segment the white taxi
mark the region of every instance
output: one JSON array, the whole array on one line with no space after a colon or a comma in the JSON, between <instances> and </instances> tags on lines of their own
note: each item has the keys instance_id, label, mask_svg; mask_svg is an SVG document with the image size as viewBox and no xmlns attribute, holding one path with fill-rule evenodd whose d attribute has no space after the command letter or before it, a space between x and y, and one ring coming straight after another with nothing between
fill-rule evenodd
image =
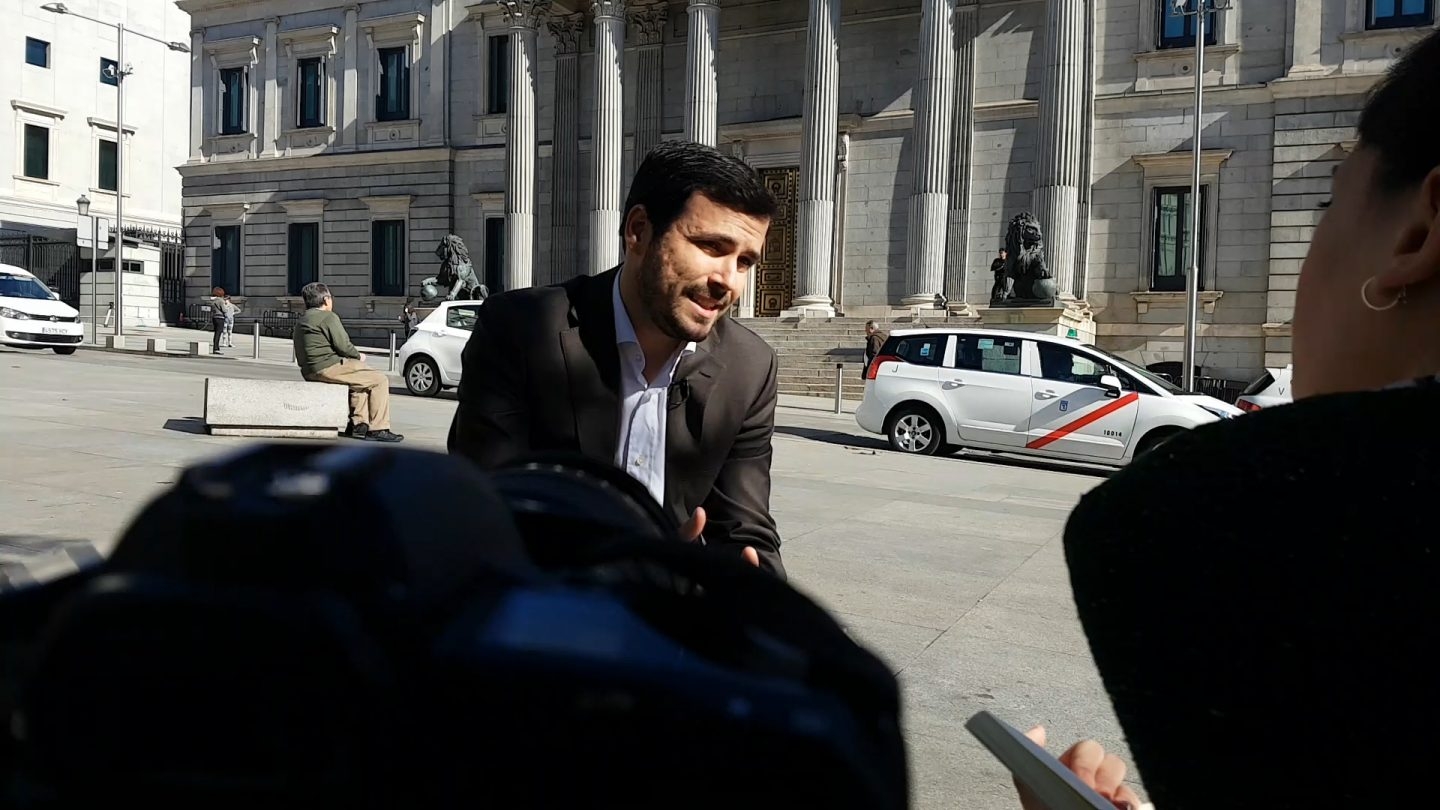
<instances>
[{"instance_id":1,"label":"white taxi","mask_svg":"<svg viewBox=\"0 0 1440 810\"><path fill-rule=\"evenodd\" d=\"M895 450L916 454L933 454L965 447L1119 466L1185 430L1243 413L1238 408L1206 395L1188 394L1163 379L1093 346L1048 335L983 329L900 330L892 334L866 371L866 391L855 420L867 432L885 435Z\"/></svg>"},{"instance_id":2,"label":"white taxi","mask_svg":"<svg viewBox=\"0 0 1440 810\"><path fill-rule=\"evenodd\" d=\"M40 349L49 348L58 354L73 354L84 338L84 325L78 321L78 311L60 300L58 296L27 270L7 264L0 264L0 344L21 348Z\"/></svg>"},{"instance_id":3,"label":"white taxi","mask_svg":"<svg viewBox=\"0 0 1440 810\"><path fill-rule=\"evenodd\" d=\"M475 325L482 302L478 300L444 301L420 323L415 334L408 338L399 352L399 359L407 389L413 396L432 397L444 389L458 386L461 378L461 355Z\"/></svg>"}]
</instances>

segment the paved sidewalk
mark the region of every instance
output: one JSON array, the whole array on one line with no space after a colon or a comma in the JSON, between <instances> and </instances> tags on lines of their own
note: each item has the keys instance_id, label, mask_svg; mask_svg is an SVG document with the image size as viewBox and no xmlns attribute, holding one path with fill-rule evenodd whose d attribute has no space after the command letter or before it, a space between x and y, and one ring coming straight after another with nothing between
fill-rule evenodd
<instances>
[{"instance_id":1,"label":"paved sidewalk","mask_svg":"<svg viewBox=\"0 0 1440 810\"><path fill-rule=\"evenodd\" d=\"M151 338L162 338L166 340L168 352L181 356L186 356L190 343L199 341L209 346L213 339L212 331L166 326L126 327L125 335L127 346L124 350L112 350L88 341L80 346L81 350L104 351L120 351L133 354L144 354L147 340ZM255 352L256 338L252 331L233 333L234 348L223 348L220 357L249 361L294 366L293 343L289 337L260 336L258 357ZM368 358L372 367L387 369L389 365L389 350L357 345L357 349ZM101 342L108 333L102 325L100 336ZM396 354L403 341L397 341Z\"/></svg>"}]
</instances>

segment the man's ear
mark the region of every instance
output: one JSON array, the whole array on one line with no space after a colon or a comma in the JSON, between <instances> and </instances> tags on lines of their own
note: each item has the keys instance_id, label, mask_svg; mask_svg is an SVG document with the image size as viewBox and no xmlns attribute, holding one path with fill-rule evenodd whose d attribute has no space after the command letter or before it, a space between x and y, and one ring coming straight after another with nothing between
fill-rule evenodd
<instances>
[{"instance_id":1,"label":"man's ear","mask_svg":"<svg viewBox=\"0 0 1440 810\"><path fill-rule=\"evenodd\" d=\"M1415 194L1413 203L1403 209L1400 215L1406 220L1398 233L1388 268L1377 275L1375 283L1377 298L1385 298L1387 294L1398 295L1402 289L1427 283L1440 277L1440 166L1429 173Z\"/></svg>"},{"instance_id":2,"label":"man's ear","mask_svg":"<svg viewBox=\"0 0 1440 810\"><path fill-rule=\"evenodd\" d=\"M648 243L651 226L647 211L643 205L634 205L626 214L624 233L624 245L627 252L639 248L645 247Z\"/></svg>"}]
</instances>

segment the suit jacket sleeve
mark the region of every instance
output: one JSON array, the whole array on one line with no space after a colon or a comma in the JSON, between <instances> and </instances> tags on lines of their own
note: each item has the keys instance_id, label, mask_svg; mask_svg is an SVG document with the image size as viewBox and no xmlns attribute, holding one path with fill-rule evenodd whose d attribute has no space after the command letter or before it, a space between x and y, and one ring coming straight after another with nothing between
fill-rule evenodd
<instances>
[{"instance_id":1,"label":"suit jacket sleeve","mask_svg":"<svg viewBox=\"0 0 1440 810\"><path fill-rule=\"evenodd\" d=\"M529 447L530 425L528 411L524 406L525 372L524 355L517 343L513 305L504 298L492 298L480 307L476 323L462 355L462 375L458 393L459 402L448 438L448 452L466 457L485 468L494 468L525 454Z\"/></svg>"},{"instance_id":2,"label":"suit jacket sleeve","mask_svg":"<svg viewBox=\"0 0 1440 810\"><path fill-rule=\"evenodd\" d=\"M759 553L761 566L783 578L785 574L779 553L780 539L770 509L772 446L777 398L777 362L771 351L766 378L758 396L748 407L736 438L707 498L703 504L708 516L704 532L707 542L713 545L751 546Z\"/></svg>"}]
</instances>

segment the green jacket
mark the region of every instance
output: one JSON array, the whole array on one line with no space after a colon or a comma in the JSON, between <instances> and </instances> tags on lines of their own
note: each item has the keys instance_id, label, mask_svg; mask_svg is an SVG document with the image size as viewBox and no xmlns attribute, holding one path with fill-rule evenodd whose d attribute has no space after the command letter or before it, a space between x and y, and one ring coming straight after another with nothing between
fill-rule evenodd
<instances>
[{"instance_id":1,"label":"green jacket","mask_svg":"<svg viewBox=\"0 0 1440 810\"><path fill-rule=\"evenodd\" d=\"M298 320L293 331L294 352L303 377L306 377L340 363L342 358L361 359L361 355L353 345L339 318L334 312L316 308L307 310Z\"/></svg>"}]
</instances>

